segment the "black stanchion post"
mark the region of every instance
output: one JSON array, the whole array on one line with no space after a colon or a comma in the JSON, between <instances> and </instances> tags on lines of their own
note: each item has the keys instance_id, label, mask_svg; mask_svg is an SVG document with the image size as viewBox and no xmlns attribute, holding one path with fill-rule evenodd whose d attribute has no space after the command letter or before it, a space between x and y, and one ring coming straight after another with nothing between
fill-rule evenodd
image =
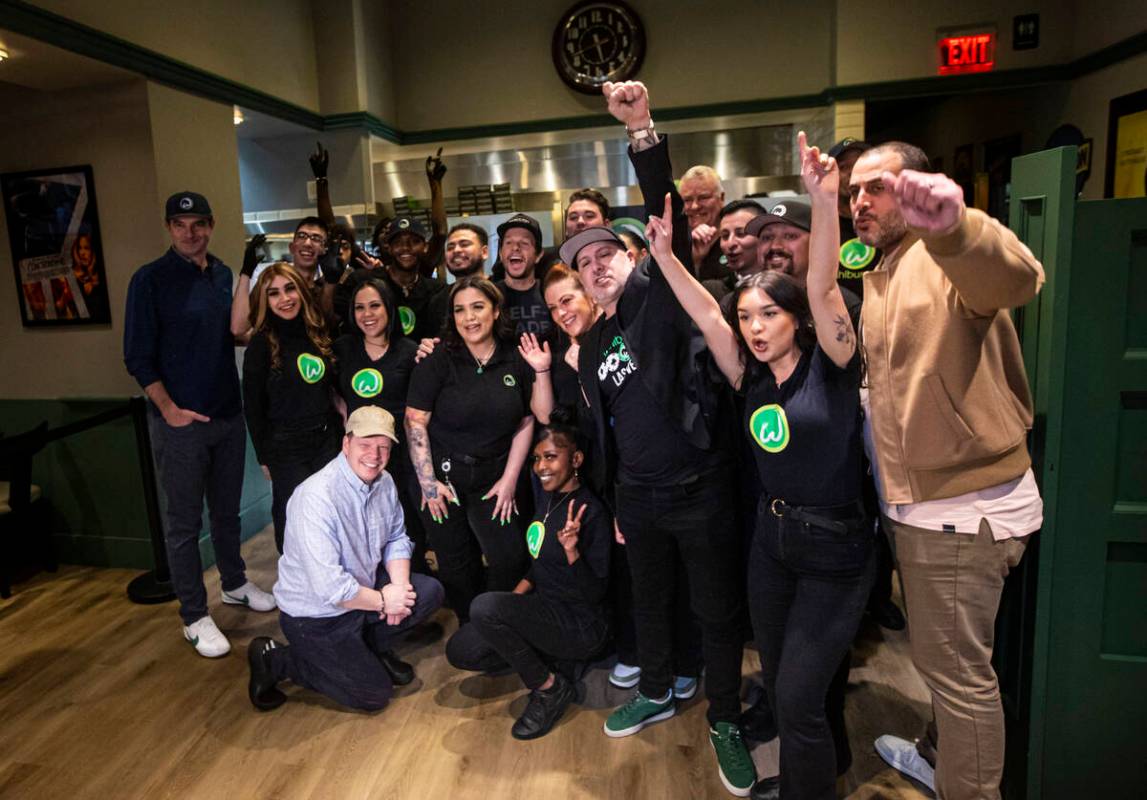
<instances>
[{"instance_id":1,"label":"black stanchion post","mask_svg":"<svg viewBox=\"0 0 1147 800\"><path fill-rule=\"evenodd\" d=\"M147 416L148 412L145 399L137 396L130 399L143 489L153 550L154 569L138 576L129 583L127 590L129 598L134 602L142 604L155 604L167 602L176 599L170 581L170 576L156 482Z\"/></svg>"}]
</instances>

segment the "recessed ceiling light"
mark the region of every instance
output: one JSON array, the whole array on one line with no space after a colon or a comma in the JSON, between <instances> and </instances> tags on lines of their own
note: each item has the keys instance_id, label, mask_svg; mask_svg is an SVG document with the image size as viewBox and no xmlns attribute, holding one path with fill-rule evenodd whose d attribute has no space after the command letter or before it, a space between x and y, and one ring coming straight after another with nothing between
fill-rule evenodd
<instances>
[{"instance_id":1,"label":"recessed ceiling light","mask_svg":"<svg viewBox=\"0 0 1147 800\"><path fill-rule=\"evenodd\" d=\"M238 126L244 122L244 115L239 107L235 106L234 108L233 115L234 125Z\"/></svg>"},{"instance_id":2,"label":"recessed ceiling light","mask_svg":"<svg viewBox=\"0 0 1147 800\"><path fill-rule=\"evenodd\" d=\"M9 55L6 49L0 48L0 62L1 62L7 59Z\"/></svg>"}]
</instances>

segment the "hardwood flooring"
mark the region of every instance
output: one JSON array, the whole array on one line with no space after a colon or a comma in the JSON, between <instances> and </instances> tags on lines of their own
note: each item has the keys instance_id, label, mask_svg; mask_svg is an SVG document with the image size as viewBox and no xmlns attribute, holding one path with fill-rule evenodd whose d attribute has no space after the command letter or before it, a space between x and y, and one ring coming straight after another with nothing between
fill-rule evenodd
<instances>
[{"instance_id":1,"label":"hardwood flooring","mask_svg":"<svg viewBox=\"0 0 1147 800\"><path fill-rule=\"evenodd\" d=\"M527 743L510 739L509 728L526 701L517 676L487 677L457 672L444 661L442 639L409 641L399 652L416 666L418 678L378 715L346 711L309 692L290 686L288 704L272 713L257 713L247 701L245 647L252 636L279 635L276 614L259 614L220 604L217 571L206 573L213 617L232 642L232 653L216 661L198 657L181 636L174 604L138 607L124 593L132 571L63 566L56 575L43 574L14 587L13 598L0 602L0 798L437 798L493 800L504 798L726 798L707 739L702 695L684 704L675 718L621 741L607 738L600 730L607 712L627 695L608 685L604 669L587 674L584 701L571 709L550 736ZM854 654L847 709L855 763L844 781L850 797L915 800L931 795L887 767L871 748L878 734L918 735L928 711L926 690L909 663L905 634L884 631L866 620ZM275 554L269 528L244 546L250 577L267 589L274 582ZM776 774L776 741L753 751L759 774ZM745 650L745 681L757 670L756 652ZM451 633L453 616L443 610L436 619Z\"/></svg>"}]
</instances>

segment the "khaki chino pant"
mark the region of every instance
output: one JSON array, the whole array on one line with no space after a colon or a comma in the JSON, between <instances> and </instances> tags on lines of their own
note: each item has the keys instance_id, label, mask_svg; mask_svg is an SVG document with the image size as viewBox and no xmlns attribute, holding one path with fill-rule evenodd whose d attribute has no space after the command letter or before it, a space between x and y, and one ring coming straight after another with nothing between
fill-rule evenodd
<instances>
[{"instance_id":1,"label":"khaki chino pant","mask_svg":"<svg viewBox=\"0 0 1147 800\"><path fill-rule=\"evenodd\" d=\"M904 588L913 661L930 690L938 735L938 752L935 777L936 791L940 800L998 800L1004 761L1005 731L997 677L991 665L995 622L1005 578L1021 559L1027 544L1027 537L996 541L986 518L975 535L943 532L913 527L883 517L886 532L890 533Z\"/></svg>"}]
</instances>

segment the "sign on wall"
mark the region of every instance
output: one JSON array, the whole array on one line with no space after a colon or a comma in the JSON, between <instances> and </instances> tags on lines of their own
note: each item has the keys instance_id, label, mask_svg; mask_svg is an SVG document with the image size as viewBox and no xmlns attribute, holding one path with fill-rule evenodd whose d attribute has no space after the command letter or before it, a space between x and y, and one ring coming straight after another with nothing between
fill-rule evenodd
<instances>
[{"instance_id":1,"label":"sign on wall","mask_svg":"<svg viewBox=\"0 0 1147 800\"><path fill-rule=\"evenodd\" d=\"M92 170L89 165L0 174L0 196L3 200L23 325L27 327L111 323L106 272L103 258Z\"/></svg>"},{"instance_id":2,"label":"sign on wall","mask_svg":"<svg viewBox=\"0 0 1147 800\"><path fill-rule=\"evenodd\" d=\"M974 33L944 36L939 39L939 75L945 75L984 72L993 70L995 62L996 34L993 30Z\"/></svg>"}]
</instances>

